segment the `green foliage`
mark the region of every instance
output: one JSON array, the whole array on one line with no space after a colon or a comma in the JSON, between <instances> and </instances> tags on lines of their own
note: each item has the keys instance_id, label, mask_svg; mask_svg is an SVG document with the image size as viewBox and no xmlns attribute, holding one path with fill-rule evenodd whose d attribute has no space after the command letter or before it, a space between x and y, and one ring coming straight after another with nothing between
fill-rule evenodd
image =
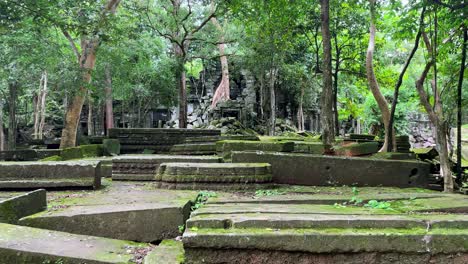
<instances>
[{"instance_id":1,"label":"green foliage","mask_svg":"<svg viewBox=\"0 0 468 264\"><path fill-rule=\"evenodd\" d=\"M209 198L216 197L217 197L217 194L214 192L206 191L203 191L199 192L195 201L191 208L192 211L196 210L200 208L207 202Z\"/></svg>"},{"instance_id":2,"label":"green foliage","mask_svg":"<svg viewBox=\"0 0 468 264\"><path fill-rule=\"evenodd\" d=\"M371 200L366 204L363 206L366 207L376 209L392 209L391 207L391 203L389 202L373 200Z\"/></svg>"}]
</instances>

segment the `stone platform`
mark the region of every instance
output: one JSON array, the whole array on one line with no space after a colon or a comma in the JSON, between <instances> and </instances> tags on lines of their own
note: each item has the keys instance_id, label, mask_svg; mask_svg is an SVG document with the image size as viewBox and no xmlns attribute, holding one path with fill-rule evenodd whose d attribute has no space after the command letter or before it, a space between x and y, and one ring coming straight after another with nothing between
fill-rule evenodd
<instances>
[{"instance_id":1,"label":"stone platform","mask_svg":"<svg viewBox=\"0 0 468 264\"><path fill-rule=\"evenodd\" d=\"M468 198L460 195L449 195L418 190L395 190L387 193L388 189L383 188L379 191L370 188L354 191L349 187L313 189L284 187L265 196L234 194L223 194L216 198L210 199L206 205L192 213L183 236L183 241L186 254L186 263L409 263L465 263L468 259ZM355 195L359 198L374 199L361 203L352 202L349 195ZM331 199L324 199L329 195L334 195L336 200L349 200L345 203L330 204ZM379 208L376 204L386 204ZM390 198L385 201L380 198ZM303 203L312 200L316 202Z\"/></svg>"},{"instance_id":2,"label":"stone platform","mask_svg":"<svg viewBox=\"0 0 468 264\"><path fill-rule=\"evenodd\" d=\"M126 154L141 153L145 150L151 150L157 153L167 153L174 145L186 143L186 140L190 138L197 138L219 136L221 134L220 130L196 129L156 129L158 128L148 129L137 128L131 129L116 128L112 129L109 129L109 138L113 139L117 139L120 141L121 149L121 153Z\"/></svg>"},{"instance_id":3,"label":"stone platform","mask_svg":"<svg viewBox=\"0 0 468 264\"><path fill-rule=\"evenodd\" d=\"M49 210L20 219L19 224L27 226L77 234L98 236L102 237L143 242L152 242L175 237L180 234L179 226L183 226L189 215L192 202L198 194L194 192L178 192L157 189L151 184L139 184L127 182L108 182L102 190L91 192L54 192L49 195Z\"/></svg>"},{"instance_id":4,"label":"stone platform","mask_svg":"<svg viewBox=\"0 0 468 264\"><path fill-rule=\"evenodd\" d=\"M263 162L272 164L273 179L275 183L298 185L325 186L329 185L376 186L415 187L426 187L428 183L430 165L424 162L405 160L391 160L367 158L328 156L319 155L303 154L252 151L232 152L232 162Z\"/></svg>"},{"instance_id":5,"label":"stone platform","mask_svg":"<svg viewBox=\"0 0 468 264\"><path fill-rule=\"evenodd\" d=\"M185 162L196 163L200 162L207 163L218 163L222 161L221 158L214 156L196 156L174 155L123 155L125 156L114 157L112 163L112 176L113 180L122 180L145 181L153 181L161 163L170 162Z\"/></svg>"},{"instance_id":6,"label":"stone platform","mask_svg":"<svg viewBox=\"0 0 468 264\"><path fill-rule=\"evenodd\" d=\"M160 181L160 186L164 188L175 189L197 189L220 190L236 190L261 188L270 186L272 180L271 171L271 165L264 163L221 163L217 164L209 163L162 163L155 180Z\"/></svg>"},{"instance_id":7,"label":"stone platform","mask_svg":"<svg viewBox=\"0 0 468 264\"><path fill-rule=\"evenodd\" d=\"M70 263L74 264L89 263L133 263L137 258L137 251L149 247L149 245L127 241L117 240L91 236L76 235L67 233L13 225L0 223L0 263Z\"/></svg>"},{"instance_id":8,"label":"stone platform","mask_svg":"<svg viewBox=\"0 0 468 264\"><path fill-rule=\"evenodd\" d=\"M75 161L53 162L0 162L0 189L26 189L49 188L92 188L96 189L100 187L101 181L101 176L100 161Z\"/></svg>"}]
</instances>

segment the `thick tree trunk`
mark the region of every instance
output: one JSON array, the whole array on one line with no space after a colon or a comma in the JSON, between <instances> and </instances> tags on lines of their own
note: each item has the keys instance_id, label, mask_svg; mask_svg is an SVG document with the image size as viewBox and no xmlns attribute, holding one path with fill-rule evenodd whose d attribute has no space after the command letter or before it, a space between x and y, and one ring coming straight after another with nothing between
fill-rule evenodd
<instances>
[{"instance_id":1,"label":"thick tree trunk","mask_svg":"<svg viewBox=\"0 0 468 264\"><path fill-rule=\"evenodd\" d=\"M468 39L467 24L463 28L463 34L462 55L460 67L460 73L457 88L457 171L456 169L458 180L462 180L462 129L461 131L462 123L462 91L464 76L466 60L467 45Z\"/></svg>"},{"instance_id":2,"label":"thick tree trunk","mask_svg":"<svg viewBox=\"0 0 468 264\"><path fill-rule=\"evenodd\" d=\"M338 82L341 58L341 53L338 44L337 34L336 33L334 37L335 47L335 68L333 74L333 105L334 117L335 131L335 135L338 136L340 135L339 119L338 110ZM338 24L338 21L334 21L337 23L335 24ZM339 26L338 25L336 25L337 28Z\"/></svg>"},{"instance_id":3,"label":"thick tree trunk","mask_svg":"<svg viewBox=\"0 0 468 264\"><path fill-rule=\"evenodd\" d=\"M65 126L62 131L62 135L60 147L63 148L72 147L76 146L76 142L77 130L83 105L86 99L87 94L88 90L86 86L91 82L91 71L94 69L96 57L96 50L98 46L98 40L92 40L82 39L82 47L84 47L84 51L82 56L80 58L80 67L83 71L82 76L82 84L70 103L68 104L65 120Z\"/></svg>"},{"instance_id":4,"label":"thick tree trunk","mask_svg":"<svg viewBox=\"0 0 468 264\"><path fill-rule=\"evenodd\" d=\"M113 107L112 86L112 78L110 65L107 65L105 69L106 80L105 93L105 118L106 122L105 129L106 127L106 132L108 135L108 130L114 127L114 120Z\"/></svg>"},{"instance_id":5,"label":"thick tree trunk","mask_svg":"<svg viewBox=\"0 0 468 264\"><path fill-rule=\"evenodd\" d=\"M213 97L212 105L210 106L215 107L218 102L224 101L228 101L230 98L230 91L229 70L227 57L225 54L225 41L224 36L221 36L220 43L218 46L220 57L222 73L222 78L220 83ZM222 28L221 26L215 17L211 18L212 23L216 26L219 31L222 32Z\"/></svg>"},{"instance_id":6,"label":"thick tree trunk","mask_svg":"<svg viewBox=\"0 0 468 264\"><path fill-rule=\"evenodd\" d=\"M325 154L329 154L333 152L332 148L335 141L335 131L333 113L333 102L332 71L331 40L329 20L329 0L321 0L321 20L322 24L323 54L323 88L321 96L321 117L322 135L322 139L324 146L324 150Z\"/></svg>"},{"instance_id":7,"label":"thick tree trunk","mask_svg":"<svg viewBox=\"0 0 468 264\"><path fill-rule=\"evenodd\" d=\"M38 135L39 139L43 139L43 132L45 124L46 106L46 100L48 89L48 75L47 71L44 71L43 76L43 81L42 90L40 98L40 118L38 130Z\"/></svg>"},{"instance_id":8,"label":"thick tree trunk","mask_svg":"<svg viewBox=\"0 0 468 264\"><path fill-rule=\"evenodd\" d=\"M375 40L376 30L375 21L376 17L375 4L375 0L370 0L371 18L370 34L369 43L366 59L366 69L367 77L370 89L374 97L381 112L382 116L382 120L384 125L385 131L385 138L384 145L381 150L382 152L386 152L388 148L388 143L387 136L389 132L389 128L390 112L387 101L381 92L379 85L374 72L373 63L373 57L375 46Z\"/></svg>"},{"instance_id":9,"label":"thick tree trunk","mask_svg":"<svg viewBox=\"0 0 468 264\"><path fill-rule=\"evenodd\" d=\"M40 99L42 88L43 79L43 75L42 74L40 81L39 89L36 95L33 96L34 116L34 128L33 137L34 139L38 139L39 130L40 110Z\"/></svg>"},{"instance_id":10,"label":"thick tree trunk","mask_svg":"<svg viewBox=\"0 0 468 264\"><path fill-rule=\"evenodd\" d=\"M9 102L8 100L9 108L9 119L8 140L8 150L12 150L16 149L17 130L16 108L17 103L18 83L16 82L12 82L8 84L9 88Z\"/></svg>"},{"instance_id":11,"label":"thick tree trunk","mask_svg":"<svg viewBox=\"0 0 468 264\"><path fill-rule=\"evenodd\" d=\"M4 104L2 99L0 99L0 151L4 151L5 149L5 136L4 132L3 117L3 110Z\"/></svg>"},{"instance_id":12,"label":"thick tree trunk","mask_svg":"<svg viewBox=\"0 0 468 264\"><path fill-rule=\"evenodd\" d=\"M81 35L81 55L78 51L73 40L67 32L63 31L64 34L70 43L72 49L77 57L79 63L79 67L82 71L82 83L70 103L67 107L65 119L64 129L62 130L62 134L60 148L74 147L76 144L76 138L79 121L83 105L87 95L88 89L86 86L91 82L91 73L95 66L96 52L100 42L99 37L95 36L90 37L85 35ZM121 0L108 0L106 4L103 7L103 11L101 15L101 22L107 19L109 15L115 14L117 8Z\"/></svg>"}]
</instances>

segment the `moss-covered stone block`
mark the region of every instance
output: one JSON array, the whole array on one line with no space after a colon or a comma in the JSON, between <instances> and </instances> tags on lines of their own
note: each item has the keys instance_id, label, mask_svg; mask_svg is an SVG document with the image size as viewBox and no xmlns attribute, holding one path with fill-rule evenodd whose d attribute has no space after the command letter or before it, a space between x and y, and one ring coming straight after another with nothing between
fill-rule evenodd
<instances>
[{"instance_id":1,"label":"moss-covered stone block","mask_svg":"<svg viewBox=\"0 0 468 264\"><path fill-rule=\"evenodd\" d=\"M84 158L95 157L99 157L103 155L103 150L102 145L98 145L97 144L93 145L84 145L80 146L82 153L82 154Z\"/></svg>"},{"instance_id":2,"label":"moss-covered stone block","mask_svg":"<svg viewBox=\"0 0 468 264\"><path fill-rule=\"evenodd\" d=\"M416 159L416 158L415 154L411 153L390 152L389 152L381 152L373 155L370 157L377 159L399 160L412 160Z\"/></svg>"},{"instance_id":3,"label":"moss-covered stone block","mask_svg":"<svg viewBox=\"0 0 468 264\"><path fill-rule=\"evenodd\" d=\"M377 153L379 149L379 143L377 142L367 142L363 143L355 143L339 146L334 147L335 153L336 155L343 156L358 156L367 155L375 153Z\"/></svg>"},{"instance_id":4,"label":"moss-covered stone block","mask_svg":"<svg viewBox=\"0 0 468 264\"><path fill-rule=\"evenodd\" d=\"M218 141L216 144L216 151L220 154L225 158L230 158L231 152L234 151L259 151L280 152L294 152L294 142L288 141L285 142L281 141L245 141L227 140L224 141Z\"/></svg>"},{"instance_id":5,"label":"moss-covered stone block","mask_svg":"<svg viewBox=\"0 0 468 264\"><path fill-rule=\"evenodd\" d=\"M0 196L0 222L7 223L16 224L19 219L23 217L37 213L46 209L47 205L46 196L46 192L44 189L40 189L31 192L17 195L4 200Z\"/></svg>"},{"instance_id":6,"label":"moss-covered stone block","mask_svg":"<svg viewBox=\"0 0 468 264\"><path fill-rule=\"evenodd\" d=\"M120 141L117 139L104 139L102 145L103 150L103 154L106 156L115 156L120 154L121 152L121 148Z\"/></svg>"},{"instance_id":7,"label":"moss-covered stone block","mask_svg":"<svg viewBox=\"0 0 468 264\"><path fill-rule=\"evenodd\" d=\"M83 157L82 149L79 147L71 147L73 148L68 148L62 149L60 156L61 156L63 161L78 159L82 159Z\"/></svg>"},{"instance_id":8,"label":"moss-covered stone block","mask_svg":"<svg viewBox=\"0 0 468 264\"><path fill-rule=\"evenodd\" d=\"M294 142L294 152L299 153L318 154L323 154L324 150L323 145L321 142Z\"/></svg>"}]
</instances>

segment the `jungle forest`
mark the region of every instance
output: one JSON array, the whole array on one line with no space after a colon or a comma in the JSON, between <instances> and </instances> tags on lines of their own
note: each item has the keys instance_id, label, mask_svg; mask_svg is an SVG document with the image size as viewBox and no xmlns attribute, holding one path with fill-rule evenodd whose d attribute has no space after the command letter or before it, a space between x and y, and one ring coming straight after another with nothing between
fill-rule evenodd
<instances>
[{"instance_id":1,"label":"jungle forest","mask_svg":"<svg viewBox=\"0 0 468 264\"><path fill-rule=\"evenodd\" d=\"M159 128L220 129L223 135L291 136L302 134L322 141L325 154L334 155L336 144L349 134L373 135L380 141L379 152L398 152L400 136L406 137L412 148L436 148L445 191L451 192L463 186L463 166L466 162L462 150L468 139L468 97L466 80L467 4L464 0L420 0L414 1L378 0L129 0L0 0L0 151L23 149L40 142L55 142L60 149L86 144L96 138L106 137L112 128Z\"/></svg>"}]
</instances>

